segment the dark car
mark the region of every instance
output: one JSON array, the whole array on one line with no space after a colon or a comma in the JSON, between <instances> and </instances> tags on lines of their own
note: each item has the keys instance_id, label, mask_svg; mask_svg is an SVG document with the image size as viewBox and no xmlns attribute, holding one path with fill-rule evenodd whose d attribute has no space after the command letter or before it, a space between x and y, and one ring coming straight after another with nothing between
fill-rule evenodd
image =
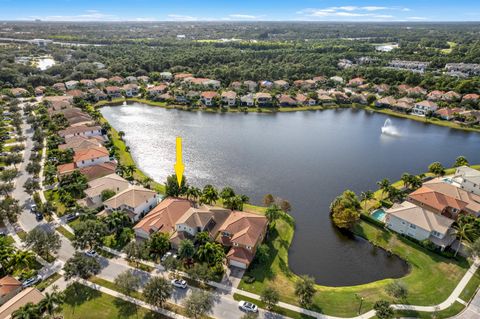
<instances>
[{"instance_id":1,"label":"dark car","mask_svg":"<svg viewBox=\"0 0 480 319\"><path fill-rule=\"evenodd\" d=\"M37 221L41 221L43 218L44 217L42 213L38 212L35 213L35 214Z\"/></svg>"},{"instance_id":2,"label":"dark car","mask_svg":"<svg viewBox=\"0 0 480 319\"><path fill-rule=\"evenodd\" d=\"M79 213L72 213L67 215L66 214L65 220L67 223L75 220L79 217Z\"/></svg>"}]
</instances>

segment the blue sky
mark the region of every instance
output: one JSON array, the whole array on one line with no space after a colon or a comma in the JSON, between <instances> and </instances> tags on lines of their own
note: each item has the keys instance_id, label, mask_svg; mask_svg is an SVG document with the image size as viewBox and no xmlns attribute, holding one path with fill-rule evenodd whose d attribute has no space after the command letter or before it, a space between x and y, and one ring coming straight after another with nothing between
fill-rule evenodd
<instances>
[{"instance_id":1,"label":"blue sky","mask_svg":"<svg viewBox=\"0 0 480 319\"><path fill-rule=\"evenodd\" d=\"M129 0L0 0L0 20L27 20L40 19L48 21L186 21L232 20L253 21L263 20L270 21L286 20L325 21L480 21L480 0L405 0L401 1L381 0L363 1L339 0L335 1L327 0L218 0Z\"/></svg>"}]
</instances>

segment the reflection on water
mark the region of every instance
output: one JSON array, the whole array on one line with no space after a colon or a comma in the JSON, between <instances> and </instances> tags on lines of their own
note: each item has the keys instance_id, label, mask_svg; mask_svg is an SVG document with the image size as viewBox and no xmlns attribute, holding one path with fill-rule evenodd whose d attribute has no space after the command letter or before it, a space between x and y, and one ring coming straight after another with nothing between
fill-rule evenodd
<instances>
[{"instance_id":1,"label":"reflection on water","mask_svg":"<svg viewBox=\"0 0 480 319\"><path fill-rule=\"evenodd\" d=\"M480 135L456 131L445 128L402 119L391 119L392 124L403 133L399 138L387 138L380 133L386 119L386 115L349 109L324 111L269 114L218 114L178 111L136 104L126 106L104 107L101 111L113 127L126 133L125 138L139 167L157 181L164 181L167 175L172 174L175 157L175 136L182 136L186 175L190 183L200 187L208 183L221 187L228 185L249 196L254 203L260 203L264 194L271 193L289 200L294 208L292 214L296 220L296 232L289 256L290 267L297 273L313 275L320 284L336 286L366 283L383 278L400 277L407 271L406 265L396 258L389 257L383 250L374 250L368 242L358 238L351 238L340 233L331 225L328 209L331 200L347 188L357 192L376 189L376 182L382 178L397 179L405 172L422 173L432 161L440 161L448 167L458 155L464 155L472 162L480 162Z\"/></svg>"}]
</instances>

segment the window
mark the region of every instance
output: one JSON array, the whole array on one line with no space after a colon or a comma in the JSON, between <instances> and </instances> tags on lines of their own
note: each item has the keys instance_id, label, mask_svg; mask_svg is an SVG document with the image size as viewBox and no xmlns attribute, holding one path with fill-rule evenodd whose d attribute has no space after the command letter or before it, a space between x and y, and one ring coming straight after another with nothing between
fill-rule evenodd
<instances>
[{"instance_id":1,"label":"window","mask_svg":"<svg viewBox=\"0 0 480 319\"><path fill-rule=\"evenodd\" d=\"M416 225L412 224L410 224L409 227L413 229L416 229Z\"/></svg>"}]
</instances>

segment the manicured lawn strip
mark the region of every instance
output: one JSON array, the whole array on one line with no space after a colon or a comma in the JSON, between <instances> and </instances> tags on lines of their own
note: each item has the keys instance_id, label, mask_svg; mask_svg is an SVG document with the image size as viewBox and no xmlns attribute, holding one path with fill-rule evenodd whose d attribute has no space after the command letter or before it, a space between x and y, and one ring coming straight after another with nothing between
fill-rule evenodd
<instances>
[{"instance_id":1,"label":"manicured lawn strip","mask_svg":"<svg viewBox=\"0 0 480 319\"><path fill-rule=\"evenodd\" d=\"M361 221L355 229L356 234L361 236L401 257L409 263L411 270L409 274L400 280L408 286L409 292L406 303L418 305L432 305L440 303L447 298L466 271L468 264L465 260L460 262L444 258L424 249L409 241L383 229ZM266 286L271 285L279 290L282 301L292 304L299 305L294 292L294 284L299 277L288 268L288 251L294 232L293 219L281 219L276 222L275 229L270 232L267 242L270 247L270 260L263 265L253 264L245 275L256 278L255 282L249 284L242 280L238 288L254 293L259 294ZM364 298L362 312L366 312L372 308L376 300L385 299L396 302L385 293L384 287L393 280L391 278L362 285L349 287L328 287L317 285L317 293L314 299L314 304L311 309L322 313L339 316L356 316L359 305L359 296Z\"/></svg>"},{"instance_id":2,"label":"manicured lawn strip","mask_svg":"<svg viewBox=\"0 0 480 319\"><path fill-rule=\"evenodd\" d=\"M23 231L20 231L16 233L22 241L25 241L27 234L26 232L22 230Z\"/></svg>"},{"instance_id":3,"label":"manicured lawn strip","mask_svg":"<svg viewBox=\"0 0 480 319\"><path fill-rule=\"evenodd\" d=\"M60 226L56 228L56 230L69 240L72 241L74 239L75 235L70 232L62 226Z\"/></svg>"},{"instance_id":4,"label":"manicured lawn strip","mask_svg":"<svg viewBox=\"0 0 480 319\"><path fill-rule=\"evenodd\" d=\"M476 272L462 292L459 297L459 298L468 303L474 295L477 290L480 286L480 270L477 270Z\"/></svg>"},{"instance_id":5,"label":"manicured lawn strip","mask_svg":"<svg viewBox=\"0 0 480 319\"><path fill-rule=\"evenodd\" d=\"M57 215L61 217L62 216L65 214L66 208L63 203L60 202L59 197L57 190L47 190L45 191L44 192L45 198L49 200L54 204L57 209Z\"/></svg>"},{"instance_id":6,"label":"manicured lawn strip","mask_svg":"<svg viewBox=\"0 0 480 319\"><path fill-rule=\"evenodd\" d=\"M120 318L129 319L167 319L168 317L148 310L142 307L138 307L133 304L95 290L77 283L74 283L71 287L67 288L65 302L63 306L63 313L64 319L116 319Z\"/></svg>"},{"instance_id":7,"label":"manicured lawn strip","mask_svg":"<svg viewBox=\"0 0 480 319\"><path fill-rule=\"evenodd\" d=\"M272 311L287 317L295 319L302 319L315 318L304 314L303 314L287 309L277 306L275 306ZM236 292L233 296L234 300L239 301L241 300L251 302L255 304L259 307L265 309L265 305L262 301L250 298L237 293Z\"/></svg>"},{"instance_id":8,"label":"manicured lawn strip","mask_svg":"<svg viewBox=\"0 0 480 319\"><path fill-rule=\"evenodd\" d=\"M475 132L480 132L480 127L476 126L472 127L463 126L456 123L452 121L448 121L435 118L428 118L407 114L396 112L390 109L378 108L371 106L369 106L364 109L392 116L410 119L413 120L424 123L437 125L451 128L456 129Z\"/></svg>"},{"instance_id":9,"label":"manicured lawn strip","mask_svg":"<svg viewBox=\"0 0 480 319\"><path fill-rule=\"evenodd\" d=\"M45 290L46 288L63 276L58 273L55 273L49 277L45 280L42 281L35 287L41 291Z\"/></svg>"},{"instance_id":10,"label":"manicured lawn strip","mask_svg":"<svg viewBox=\"0 0 480 319\"><path fill-rule=\"evenodd\" d=\"M110 289L118 292L122 292L120 288L113 282L97 277L93 276L88 280L96 284ZM184 308L178 305L170 303L166 303L164 307L164 309L177 313L177 314L186 315ZM137 291L130 295L134 298L144 301L146 301L142 293Z\"/></svg>"},{"instance_id":11,"label":"manicured lawn strip","mask_svg":"<svg viewBox=\"0 0 480 319\"><path fill-rule=\"evenodd\" d=\"M148 265L144 264L140 262L139 263L131 261L128 261L128 265L130 266L146 272L150 272L154 270L154 268Z\"/></svg>"},{"instance_id":12,"label":"manicured lawn strip","mask_svg":"<svg viewBox=\"0 0 480 319\"><path fill-rule=\"evenodd\" d=\"M455 302L452 306L444 310L436 312L429 312L407 311L395 311L395 315L399 317L409 318L430 319L434 318L438 319L449 318L461 312L465 307L460 302Z\"/></svg>"}]
</instances>

